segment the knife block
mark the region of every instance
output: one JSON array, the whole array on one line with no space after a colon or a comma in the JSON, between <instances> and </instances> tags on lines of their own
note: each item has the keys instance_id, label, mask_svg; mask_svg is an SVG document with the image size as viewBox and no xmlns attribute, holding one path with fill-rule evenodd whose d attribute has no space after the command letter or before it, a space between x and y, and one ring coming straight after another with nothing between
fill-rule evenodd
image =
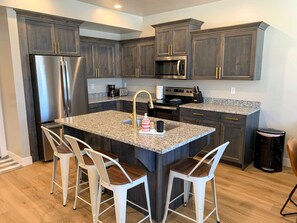
<instances>
[{"instance_id":1,"label":"knife block","mask_svg":"<svg viewBox=\"0 0 297 223\"><path fill-rule=\"evenodd\" d=\"M203 99L202 92L200 91L197 93L193 92L194 100L195 102L199 103L203 103L204 100Z\"/></svg>"}]
</instances>

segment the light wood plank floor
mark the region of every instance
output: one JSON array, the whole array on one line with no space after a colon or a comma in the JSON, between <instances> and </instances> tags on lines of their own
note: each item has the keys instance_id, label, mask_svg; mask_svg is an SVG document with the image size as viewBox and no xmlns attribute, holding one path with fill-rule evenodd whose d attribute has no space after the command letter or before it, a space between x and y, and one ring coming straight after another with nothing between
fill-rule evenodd
<instances>
[{"instance_id":1,"label":"light wood plank floor","mask_svg":"<svg viewBox=\"0 0 297 223\"><path fill-rule=\"evenodd\" d=\"M244 171L232 166L220 163L216 173L217 193L219 204L219 212L222 223L269 223L296 222L296 216L281 217L279 211L292 188L296 182L296 178L290 169L286 168L280 173L265 173L255 168L251 165ZM57 187L53 195L50 194L50 181L52 169L52 163L37 162L32 165L7 173L0 175L0 223L7 223L64 222L66 223L71 222L91 222L91 211L89 206L79 201L76 211L72 210L74 198L74 189L69 191L67 207L62 207L62 199L61 190ZM142 216L128 206L127 215L127 222L135 222ZM101 217L102 221L107 223L114 222L114 211L112 210ZM167 222L180 222L185 223L190 222L171 213ZM193 204L189 204L187 209L181 208L183 212L193 216ZM75 177L75 172L71 176L70 183L74 185ZM210 184L207 189L207 197L211 198ZM212 223L216 221L213 215L206 222ZM210 210L211 205L206 205L205 213ZM294 210L295 208L290 205L289 209Z\"/></svg>"}]
</instances>

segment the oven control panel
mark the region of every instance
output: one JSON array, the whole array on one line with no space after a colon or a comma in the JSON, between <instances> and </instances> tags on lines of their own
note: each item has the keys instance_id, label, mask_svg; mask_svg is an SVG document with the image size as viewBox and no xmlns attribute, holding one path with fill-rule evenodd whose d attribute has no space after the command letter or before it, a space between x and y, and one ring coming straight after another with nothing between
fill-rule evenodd
<instances>
[{"instance_id":1,"label":"oven control panel","mask_svg":"<svg viewBox=\"0 0 297 223\"><path fill-rule=\"evenodd\" d=\"M189 97L193 97L193 89L191 88L175 87L165 87L164 90L164 95L179 96Z\"/></svg>"}]
</instances>

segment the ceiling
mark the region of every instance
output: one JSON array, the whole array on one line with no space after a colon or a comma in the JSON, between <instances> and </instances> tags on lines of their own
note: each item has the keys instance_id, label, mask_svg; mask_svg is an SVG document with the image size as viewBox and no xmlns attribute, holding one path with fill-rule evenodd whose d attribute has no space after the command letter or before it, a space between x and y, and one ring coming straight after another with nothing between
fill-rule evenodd
<instances>
[{"instance_id":1,"label":"ceiling","mask_svg":"<svg viewBox=\"0 0 297 223\"><path fill-rule=\"evenodd\" d=\"M179 9L191 7L221 0L78 0L78 1L99 6L102 7L111 9L118 10L113 7L117 2L123 6L119 11L135 15L142 16L146 16L165 12Z\"/></svg>"}]
</instances>

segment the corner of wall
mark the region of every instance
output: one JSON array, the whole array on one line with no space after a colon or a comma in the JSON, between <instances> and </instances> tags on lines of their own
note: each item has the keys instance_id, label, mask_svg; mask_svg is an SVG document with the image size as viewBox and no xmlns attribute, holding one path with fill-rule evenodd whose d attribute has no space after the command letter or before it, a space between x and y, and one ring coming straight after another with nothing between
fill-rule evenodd
<instances>
[{"instance_id":1,"label":"corner of wall","mask_svg":"<svg viewBox=\"0 0 297 223\"><path fill-rule=\"evenodd\" d=\"M33 163L32 160L32 156L25 157L21 157L18 155L10 151L8 151L8 155L14 160L19 163L23 166L25 166L29 165Z\"/></svg>"}]
</instances>

